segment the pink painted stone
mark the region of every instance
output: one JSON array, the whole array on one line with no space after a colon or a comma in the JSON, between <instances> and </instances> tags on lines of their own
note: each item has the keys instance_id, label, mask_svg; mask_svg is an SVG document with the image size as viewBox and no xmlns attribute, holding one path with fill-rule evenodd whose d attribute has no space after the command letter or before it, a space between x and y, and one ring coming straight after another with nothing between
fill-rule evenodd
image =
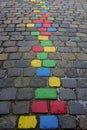
<instances>
[{"instance_id":1,"label":"pink painted stone","mask_svg":"<svg viewBox=\"0 0 87 130\"><path fill-rule=\"evenodd\" d=\"M45 32L41 32L41 35L50 36L52 35L52 32L47 32L43 31Z\"/></svg>"},{"instance_id":2,"label":"pink painted stone","mask_svg":"<svg viewBox=\"0 0 87 130\"><path fill-rule=\"evenodd\" d=\"M45 23L49 23L52 24L54 22L51 20L46 20Z\"/></svg>"},{"instance_id":3,"label":"pink painted stone","mask_svg":"<svg viewBox=\"0 0 87 130\"><path fill-rule=\"evenodd\" d=\"M44 50L42 46L33 46L32 49L33 52L43 52L43 50Z\"/></svg>"},{"instance_id":4,"label":"pink painted stone","mask_svg":"<svg viewBox=\"0 0 87 130\"><path fill-rule=\"evenodd\" d=\"M45 23L44 22L43 27L49 27L47 28L51 27L51 24L47 23Z\"/></svg>"},{"instance_id":5,"label":"pink painted stone","mask_svg":"<svg viewBox=\"0 0 87 130\"><path fill-rule=\"evenodd\" d=\"M38 31L42 32L40 31L46 31L46 28L38 28Z\"/></svg>"},{"instance_id":6,"label":"pink painted stone","mask_svg":"<svg viewBox=\"0 0 87 130\"><path fill-rule=\"evenodd\" d=\"M55 100L57 101L51 101L50 104L50 110L52 114L66 114L67 112L67 106L65 101L59 101Z\"/></svg>"},{"instance_id":7,"label":"pink painted stone","mask_svg":"<svg viewBox=\"0 0 87 130\"><path fill-rule=\"evenodd\" d=\"M33 23L43 23L43 20L33 20Z\"/></svg>"},{"instance_id":8,"label":"pink painted stone","mask_svg":"<svg viewBox=\"0 0 87 130\"><path fill-rule=\"evenodd\" d=\"M32 104L32 112L37 113L47 113L48 112L47 101L33 101Z\"/></svg>"},{"instance_id":9,"label":"pink painted stone","mask_svg":"<svg viewBox=\"0 0 87 130\"><path fill-rule=\"evenodd\" d=\"M46 20L46 17L41 17L40 20Z\"/></svg>"}]
</instances>

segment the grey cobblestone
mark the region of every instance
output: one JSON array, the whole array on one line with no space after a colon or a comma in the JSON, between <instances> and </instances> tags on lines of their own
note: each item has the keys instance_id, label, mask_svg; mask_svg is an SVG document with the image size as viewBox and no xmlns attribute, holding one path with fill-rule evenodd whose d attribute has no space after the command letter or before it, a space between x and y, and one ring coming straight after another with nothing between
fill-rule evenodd
<instances>
[{"instance_id":1,"label":"grey cobblestone","mask_svg":"<svg viewBox=\"0 0 87 130\"><path fill-rule=\"evenodd\" d=\"M30 78L26 77L25 78L21 77L17 77L19 78L16 78L14 83L15 85L15 87L28 87L29 86Z\"/></svg>"},{"instance_id":2,"label":"grey cobblestone","mask_svg":"<svg viewBox=\"0 0 87 130\"><path fill-rule=\"evenodd\" d=\"M25 114L29 112L29 101L19 101L21 102L16 102L12 103L12 109L14 114Z\"/></svg>"},{"instance_id":3,"label":"grey cobblestone","mask_svg":"<svg viewBox=\"0 0 87 130\"><path fill-rule=\"evenodd\" d=\"M25 68L29 66L29 60L17 60L16 63L16 67L19 68Z\"/></svg>"},{"instance_id":4,"label":"grey cobblestone","mask_svg":"<svg viewBox=\"0 0 87 130\"><path fill-rule=\"evenodd\" d=\"M4 78L5 76L6 70L0 70L0 78Z\"/></svg>"},{"instance_id":5,"label":"grey cobblestone","mask_svg":"<svg viewBox=\"0 0 87 130\"><path fill-rule=\"evenodd\" d=\"M62 78L62 86L65 88L76 88L77 87L77 83L76 79L72 78Z\"/></svg>"},{"instance_id":6,"label":"grey cobblestone","mask_svg":"<svg viewBox=\"0 0 87 130\"><path fill-rule=\"evenodd\" d=\"M75 100L76 99L76 95L74 90L70 89L60 89L59 93L60 91L59 96L61 100Z\"/></svg>"},{"instance_id":7,"label":"grey cobblestone","mask_svg":"<svg viewBox=\"0 0 87 130\"><path fill-rule=\"evenodd\" d=\"M16 88L7 88L5 89L1 89L0 92L0 100L12 100L16 99Z\"/></svg>"},{"instance_id":8,"label":"grey cobblestone","mask_svg":"<svg viewBox=\"0 0 87 130\"><path fill-rule=\"evenodd\" d=\"M4 79L0 79L0 88L4 88L11 87L14 85L14 81L13 78L2 78Z\"/></svg>"},{"instance_id":9,"label":"grey cobblestone","mask_svg":"<svg viewBox=\"0 0 87 130\"><path fill-rule=\"evenodd\" d=\"M86 130L87 128L87 122L86 124L87 120L87 117L86 116L84 117L80 117L80 128L83 128L81 129Z\"/></svg>"},{"instance_id":10,"label":"grey cobblestone","mask_svg":"<svg viewBox=\"0 0 87 130\"><path fill-rule=\"evenodd\" d=\"M22 100L26 99L27 100L32 99L33 95L33 89L31 88L22 88L18 89L18 91L17 96L18 100Z\"/></svg>"},{"instance_id":11,"label":"grey cobblestone","mask_svg":"<svg viewBox=\"0 0 87 130\"><path fill-rule=\"evenodd\" d=\"M76 120L74 116L60 116L59 118L60 124L62 129L72 129L72 130L76 129Z\"/></svg>"},{"instance_id":12,"label":"grey cobblestone","mask_svg":"<svg viewBox=\"0 0 87 130\"><path fill-rule=\"evenodd\" d=\"M76 91L78 100L82 100L87 101L87 88L77 88Z\"/></svg>"},{"instance_id":13,"label":"grey cobblestone","mask_svg":"<svg viewBox=\"0 0 87 130\"><path fill-rule=\"evenodd\" d=\"M69 113L72 115L82 115L86 114L86 111L83 105L84 104L82 104L78 102L71 101L69 102L68 103Z\"/></svg>"},{"instance_id":14,"label":"grey cobblestone","mask_svg":"<svg viewBox=\"0 0 87 130\"><path fill-rule=\"evenodd\" d=\"M0 102L0 114L8 114L9 112L10 106L10 102Z\"/></svg>"},{"instance_id":15,"label":"grey cobblestone","mask_svg":"<svg viewBox=\"0 0 87 130\"><path fill-rule=\"evenodd\" d=\"M15 116L3 116L5 117L0 117L0 129L11 129L16 127L16 125L17 117Z\"/></svg>"}]
</instances>

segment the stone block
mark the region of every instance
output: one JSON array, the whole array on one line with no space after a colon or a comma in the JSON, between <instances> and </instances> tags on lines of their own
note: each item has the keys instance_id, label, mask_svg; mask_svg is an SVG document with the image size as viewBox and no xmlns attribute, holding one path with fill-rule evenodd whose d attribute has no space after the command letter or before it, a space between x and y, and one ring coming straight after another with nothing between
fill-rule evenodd
<instances>
[{"instance_id":1,"label":"stone block","mask_svg":"<svg viewBox=\"0 0 87 130\"><path fill-rule=\"evenodd\" d=\"M32 104L32 112L37 113L47 113L48 111L47 102L45 101L33 101Z\"/></svg>"},{"instance_id":2,"label":"stone block","mask_svg":"<svg viewBox=\"0 0 87 130\"><path fill-rule=\"evenodd\" d=\"M57 99L57 93L56 89L52 88L38 88L37 90L36 88L35 95L35 99Z\"/></svg>"},{"instance_id":3,"label":"stone block","mask_svg":"<svg viewBox=\"0 0 87 130\"><path fill-rule=\"evenodd\" d=\"M42 63L42 61L40 60L34 59L36 60L32 60L31 62L31 66L34 67L41 67Z\"/></svg>"},{"instance_id":4,"label":"stone block","mask_svg":"<svg viewBox=\"0 0 87 130\"><path fill-rule=\"evenodd\" d=\"M40 129L46 130L47 129L57 129L59 127L58 118L56 116L52 115L49 115L45 116L40 116Z\"/></svg>"},{"instance_id":5,"label":"stone block","mask_svg":"<svg viewBox=\"0 0 87 130\"><path fill-rule=\"evenodd\" d=\"M55 77L49 77L49 81L47 82L49 82L49 86L52 87L60 87L61 84L60 79L61 78Z\"/></svg>"},{"instance_id":6,"label":"stone block","mask_svg":"<svg viewBox=\"0 0 87 130\"><path fill-rule=\"evenodd\" d=\"M18 123L18 127L19 129L23 129L36 128L37 122L36 116L20 116L19 119Z\"/></svg>"},{"instance_id":7,"label":"stone block","mask_svg":"<svg viewBox=\"0 0 87 130\"><path fill-rule=\"evenodd\" d=\"M49 46L45 47L44 48L44 52L56 52L56 47L52 46L53 47L47 47Z\"/></svg>"},{"instance_id":8,"label":"stone block","mask_svg":"<svg viewBox=\"0 0 87 130\"><path fill-rule=\"evenodd\" d=\"M50 110L52 114L67 114L67 106L65 101L61 101L55 100L57 101L51 101L50 104Z\"/></svg>"},{"instance_id":9,"label":"stone block","mask_svg":"<svg viewBox=\"0 0 87 130\"><path fill-rule=\"evenodd\" d=\"M38 36L38 40L49 40L48 36Z\"/></svg>"},{"instance_id":10,"label":"stone block","mask_svg":"<svg viewBox=\"0 0 87 130\"><path fill-rule=\"evenodd\" d=\"M48 28L47 31L52 32L56 32L57 31L56 28Z\"/></svg>"},{"instance_id":11,"label":"stone block","mask_svg":"<svg viewBox=\"0 0 87 130\"><path fill-rule=\"evenodd\" d=\"M48 53L43 52L41 53L37 53L37 59L47 59L48 55Z\"/></svg>"},{"instance_id":12,"label":"stone block","mask_svg":"<svg viewBox=\"0 0 87 130\"><path fill-rule=\"evenodd\" d=\"M39 46L33 46L32 49L33 52L43 52L43 47Z\"/></svg>"},{"instance_id":13,"label":"stone block","mask_svg":"<svg viewBox=\"0 0 87 130\"><path fill-rule=\"evenodd\" d=\"M54 67L56 66L56 61L54 60L43 60L42 65L44 67L51 67L49 68Z\"/></svg>"},{"instance_id":14,"label":"stone block","mask_svg":"<svg viewBox=\"0 0 87 130\"><path fill-rule=\"evenodd\" d=\"M42 46L46 47L47 46L53 46L53 45L52 41L46 40L48 41L40 41L41 45Z\"/></svg>"},{"instance_id":15,"label":"stone block","mask_svg":"<svg viewBox=\"0 0 87 130\"><path fill-rule=\"evenodd\" d=\"M36 75L39 76L43 76L47 77L51 75L51 71L50 68L38 68L36 71Z\"/></svg>"},{"instance_id":16,"label":"stone block","mask_svg":"<svg viewBox=\"0 0 87 130\"><path fill-rule=\"evenodd\" d=\"M33 23L28 23L27 22L26 27L34 27L36 25Z\"/></svg>"}]
</instances>

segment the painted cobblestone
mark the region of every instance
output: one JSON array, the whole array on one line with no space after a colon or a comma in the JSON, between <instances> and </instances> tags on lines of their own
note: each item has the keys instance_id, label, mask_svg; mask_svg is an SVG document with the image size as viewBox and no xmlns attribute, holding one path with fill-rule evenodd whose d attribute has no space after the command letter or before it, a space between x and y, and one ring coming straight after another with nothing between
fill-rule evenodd
<instances>
[{"instance_id":1,"label":"painted cobblestone","mask_svg":"<svg viewBox=\"0 0 87 130\"><path fill-rule=\"evenodd\" d=\"M86 116L86 111L87 107L86 103L87 97L86 89L87 83L87 62L87 41L86 11L86 7L87 3L86 0L82 1L70 0L45 1L39 0L12 0L3 1L1 0L0 3L0 106L0 130L7 129L30 129L34 128L35 129L73 129L82 130L87 129ZM45 97L44 96L45 94L43 93L45 89L50 89L53 93L55 89L55 99L51 97ZM56 60L55 66L51 66L51 62L48 67L45 63L44 69L43 66L44 60ZM41 98L43 97L35 98L36 90L41 89L39 93L39 97L43 95L44 99ZM51 93L46 90L46 96L49 96ZM40 109L41 102L42 104L43 102L44 109ZM32 104L34 110L32 113L31 105ZM35 111L35 107L37 107L37 111ZM39 61L39 66L37 62L35 61ZM33 65L30 64L33 63ZM45 100L45 106L44 104Z\"/></svg>"}]
</instances>

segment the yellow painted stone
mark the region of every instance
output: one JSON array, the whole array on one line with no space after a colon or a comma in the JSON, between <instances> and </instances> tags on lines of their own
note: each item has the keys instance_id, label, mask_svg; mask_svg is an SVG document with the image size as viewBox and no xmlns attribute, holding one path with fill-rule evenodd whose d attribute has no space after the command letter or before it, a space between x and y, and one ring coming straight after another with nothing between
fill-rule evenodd
<instances>
[{"instance_id":1,"label":"yellow painted stone","mask_svg":"<svg viewBox=\"0 0 87 130\"><path fill-rule=\"evenodd\" d=\"M36 0L31 0L31 2L36 2Z\"/></svg>"},{"instance_id":2,"label":"yellow painted stone","mask_svg":"<svg viewBox=\"0 0 87 130\"><path fill-rule=\"evenodd\" d=\"M25 26L30 27L34 27L34 24L32 23L27 23L27 25Z\"/></svg>"},{"instance_id":3,"label":"yellow painted stone","mask_svg":"<svg viewBox=\"0 0 87 130\"><path fill-rule=\"evenodd\" d=\"M46 8L46 6L41 6L41 8Z\"/></svg>"},{"instance_id":4,"label":"yellow painted stone","mask_svg":"<svg viewBox=\"0 0 87 130\"><path fill-rule=\"evenodd\" d=\"M61 84L60 79L61 78L55 77L50 77L49 80L49 86L52 87L60 87Z\"/></svg>"},{"instance_id":5,"label":"yellow painted stone","mask_svg":"<svg viewBox=\"0 0 87 130\"><path fill-rule=\"evenodd\" d=\"M36 116L20 116L19 119L18 124L18 128L22 129L35 128L36 128L37 122Z\"/></svg>"},{"instance_id":6,"label":"yellow painted stone","mask_svg":"<svg viewBox=\"0 0 87 130\"><path fill-rule=\"evenodd\" d=\"M40 60L32 60L31 62L31 66L34 67L41 67L42 61Z\"/></svg>"},{"instance_id":7,"label":"yellow painted stone","mask_svg":"<svg viewBox=\"0 0 87 130\"><path fill-rule=\"evenodd\" d=\"M38 36L38 40L49 40L48 37L49 36Z\"/></svg>"},{"instance_id":8,"label":"yellow painted stone","mask_svg":"<svg viewBox=\"0 0 87 130\"><path fill-rule=\"evenodd\" d=\"M44 52L56 52L56 47L44 47Z\"/></svg>"},{"instance_id":9,"label":"yellow painted stone","mask_svg":"<svg viewBox=\"0 0 87 130\"><path fill-rule=\"evenodd\" d=\"M40 4L44 4L46 2L42 1L41 0Z\"/></svg>"},{"instance_id":10,"label":"yellow painted stone","mask_svg":"<svg viewBox=\"0 0 87 130\"><path fill-rule=\"evenodd\" d=\"M41 11L39 10L34 10L33 12L37 13Z\"/></svg>"}]
</instances>

